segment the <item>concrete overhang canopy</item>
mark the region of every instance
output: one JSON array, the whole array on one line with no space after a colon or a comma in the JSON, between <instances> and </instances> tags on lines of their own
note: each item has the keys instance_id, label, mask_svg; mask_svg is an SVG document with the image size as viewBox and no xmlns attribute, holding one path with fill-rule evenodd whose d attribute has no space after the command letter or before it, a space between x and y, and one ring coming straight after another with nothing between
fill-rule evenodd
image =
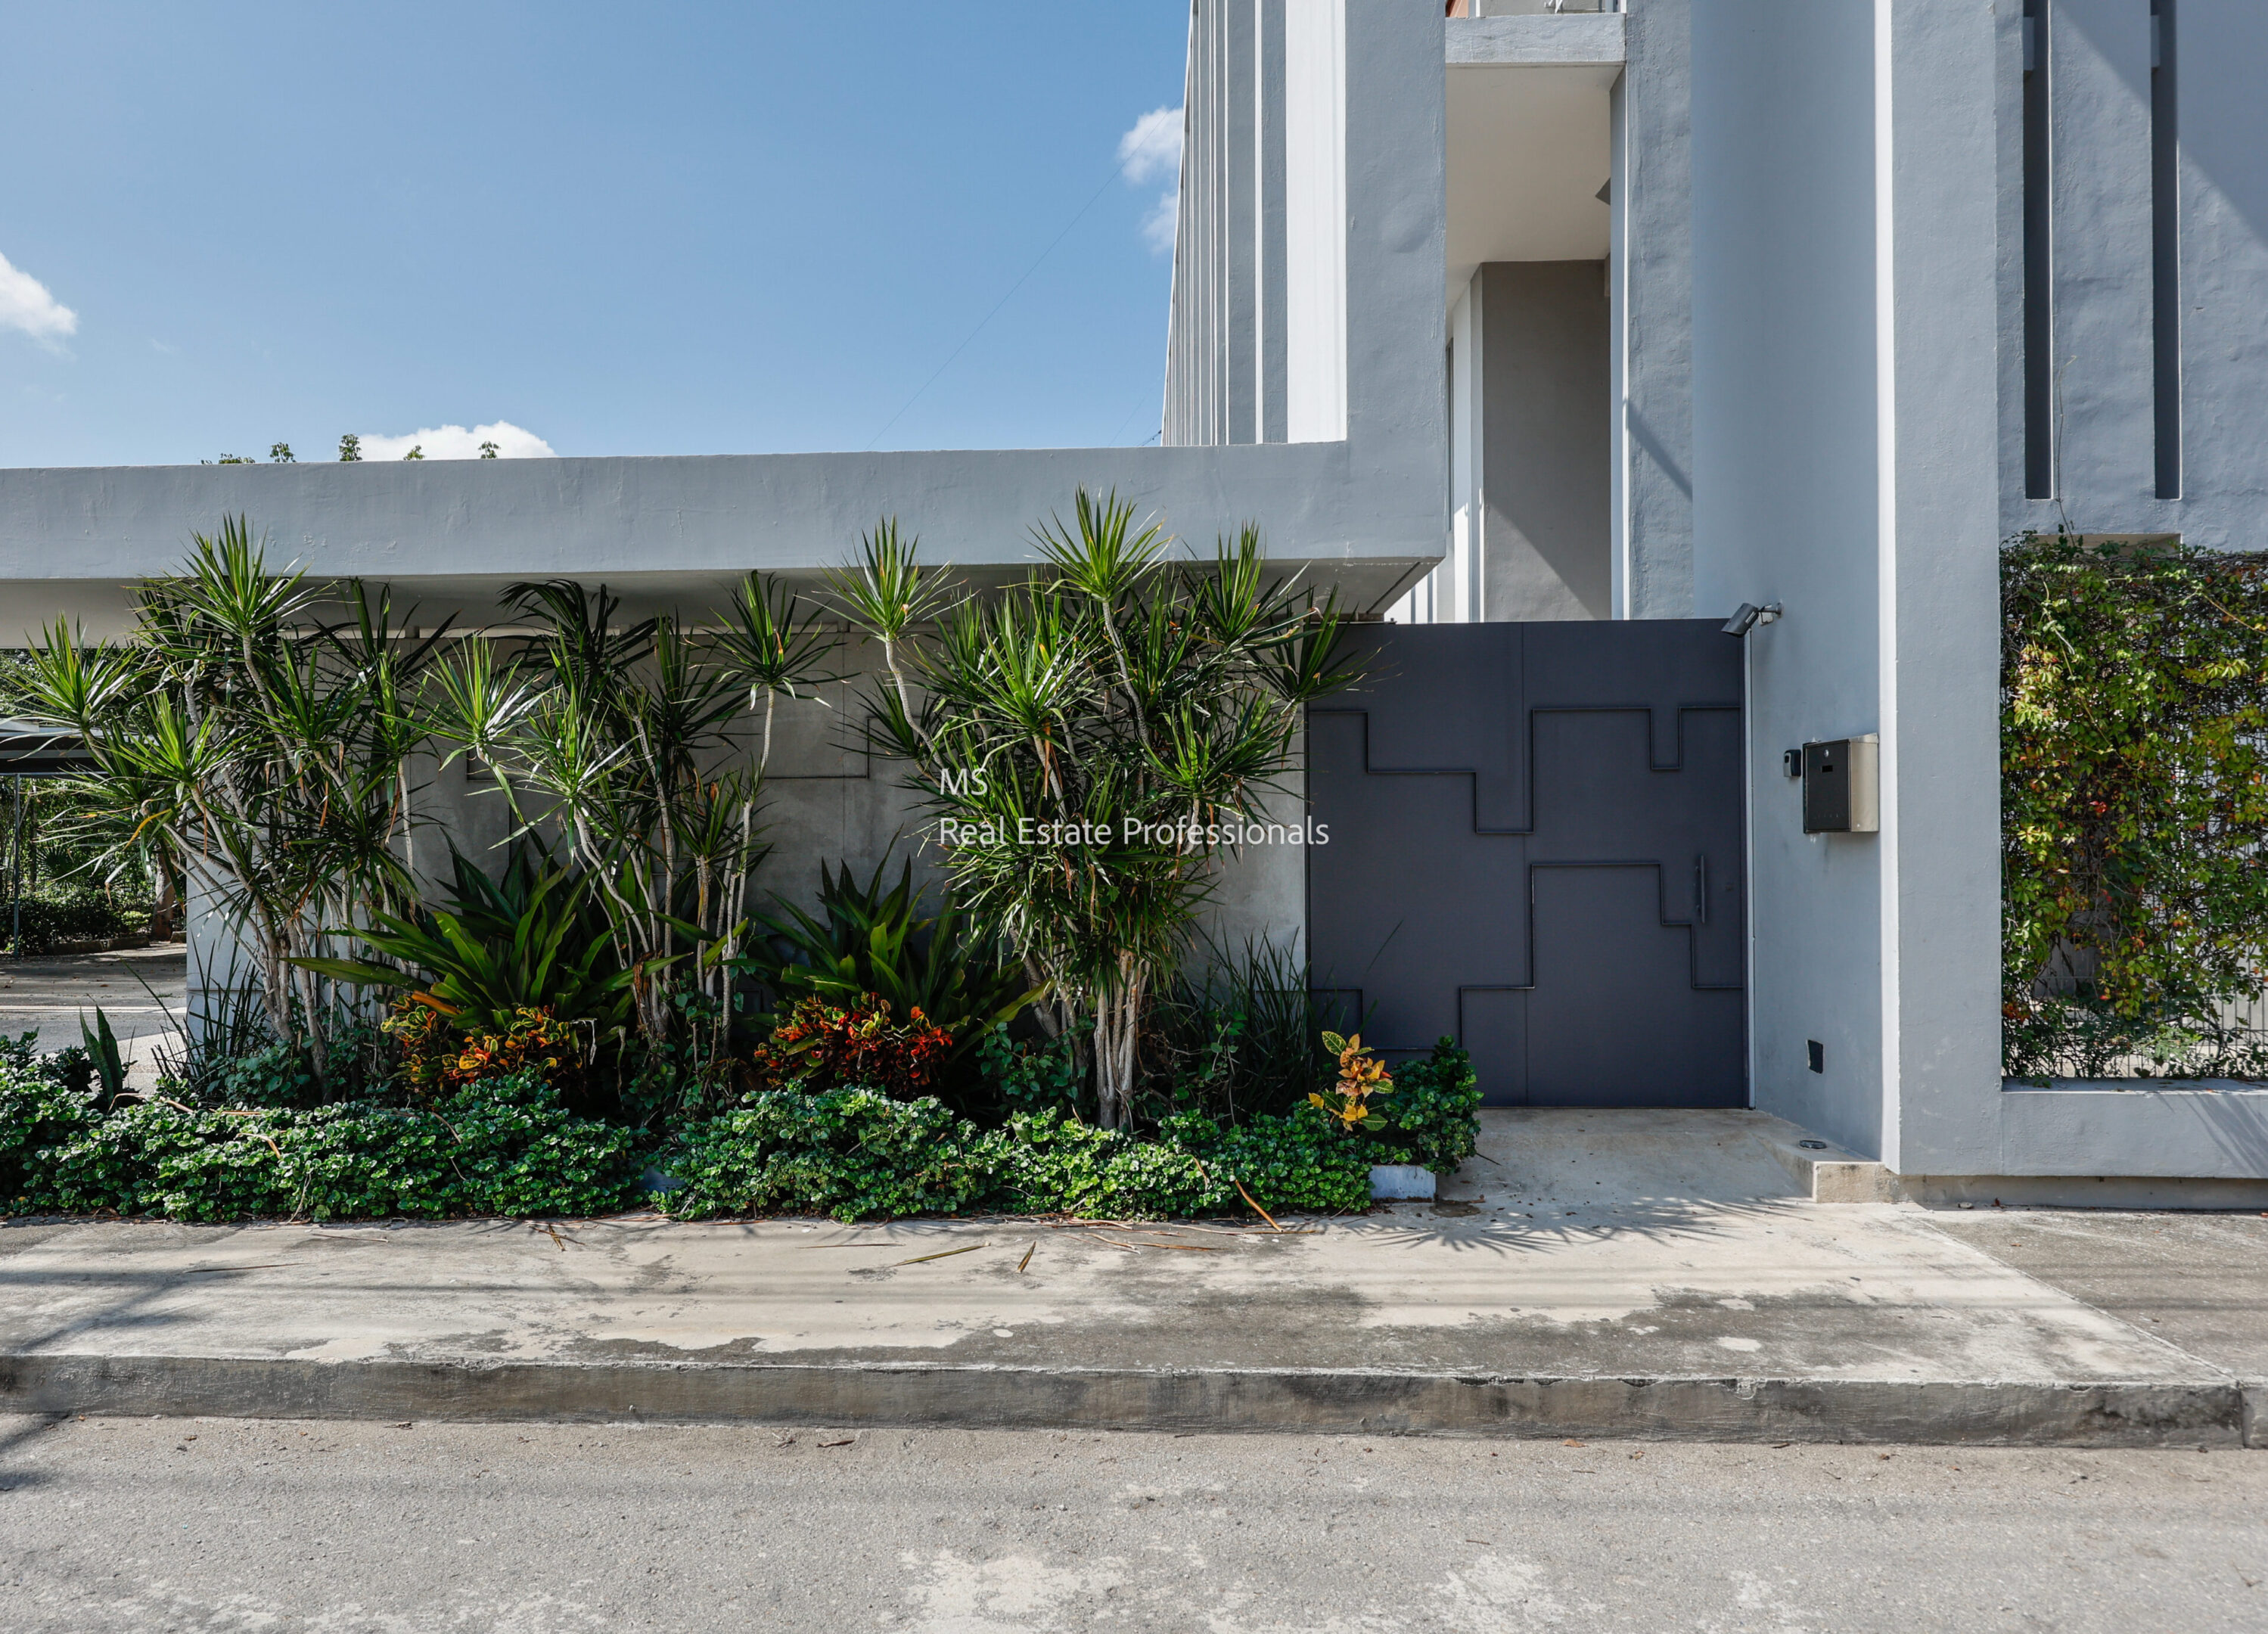
<instances>
[{"instance_id":1,"label":"concrete overhang canopy","mask_svg":"<svg viewBox=\"0 0 2268 1634\"><path fill-rule=\"evenodd\" d=\"M275 567L296 564L318 579L362 578L393 587L397 610L416 602L421 626L450 616L490 622L497 589L512 581L564 577L616 588L640 613L674 607L697 618L752 568L783 575L799 592L816 588L825 570L856 560L860 532L888 515L921 538L924 561L952 564L978 586L1017 578L1041 564L1029 526L1070 508L1078 486L1117 493L1178 536L1188 554L1210 561L1217 535L1257 519L1272 560L1307 585L1364 608L1395 593L1427 564L1432 513L1408 514L1392 485L1358 481L1347 443L1191 448L1091 449L86 468L0 469L0 648L26 644L58 616L85 624L90 637L118 637L132 624L131 585L180 570L189 533L245 514Z\"/></svg>"},{"instance_id":2,"label":"concrete overhang canopy","mask_svg":"<svg viewBox=\"0 0 2268 1634\"><path fill-rule=\"evenodd\" d=\"M1611 172L1610 93L1624 63L1624 17L1610 12L1451 18L1447 24L1447 295L1452 304L1478 266L1490 261L1602 260L1609 251L1611 210L1600 194Z\"/></svg>"},{"instance_id":3,"label":"concrete overhang canopy","mask_svg":"<svg viewBox=\"0 0 2268 1634\"><path fill-rule=\"evenodd\" d=\"M0 718L0 777L48 777L64 776L92 769L93 762L77 734L45 728L29 721Z\"/></svg>"},{"instance_id":4,"label":"concrete overhang canopy","mask_svg":"<svg viewBox=\"0 0 2268 1634\"><path fill-rule=\"evenodd\" d=\"M1586 68L1611 74L1619 72L1625 60L1625 17L1618 13L1503 16L1449 18L1446 25L1446 55L1448 67L1535 67Z\"/></svg>"}]
</instances>

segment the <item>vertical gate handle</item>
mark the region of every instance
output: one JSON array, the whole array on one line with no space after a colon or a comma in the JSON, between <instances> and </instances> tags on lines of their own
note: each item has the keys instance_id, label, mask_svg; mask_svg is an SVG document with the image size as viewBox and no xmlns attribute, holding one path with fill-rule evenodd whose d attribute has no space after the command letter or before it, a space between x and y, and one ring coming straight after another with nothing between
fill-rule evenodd
<instances>
[{"instance_id":1,"label":"vertical gate handle","mask_svg":"<svg viewBox=\"0 0 2268 1634\"><path fill-rule=\"evenodd\" d=\"M1695 866L1695 884L1698 924L1705 925L1709 923L1709 902L1706 854L1697 854Z\"/></svg>"}]
</instances>

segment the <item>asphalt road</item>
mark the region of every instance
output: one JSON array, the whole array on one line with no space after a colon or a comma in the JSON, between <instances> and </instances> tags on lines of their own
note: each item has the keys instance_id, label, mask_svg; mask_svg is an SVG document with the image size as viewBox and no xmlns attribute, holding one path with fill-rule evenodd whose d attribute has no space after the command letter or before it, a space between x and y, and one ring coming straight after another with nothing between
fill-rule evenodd
<instances>
[{"instance_id":1,"label":"asphalt road","mask_svg":"<svg viewBox=\"0 0 2268 1634\"><path fill-rule=\"evenodd\" d=\"M0 1418L0 1628L16 1634L136 1630L489 1631L881 1630L977 1634L1100 1628L1260 1634L1279 1631L1770 1630L2256 1630L2268 1626L2268 1454L1550 1442L661 1427L443 1426L206 1420L31 1420Z\"/></svg>"},{"instance_id":2,"label":"asphalt road","mask_svg":"<svg viewBox=\"0 0 2268 1634\"><path fill-rule=\"evenodd\" d=\"M91 1022L98 1006L106 1013L129 1063L129 1082L140 1088L155 1086L159 1052L179 1052L177 1025L186 1007L187 953L180 946L158 946L114 953L36 958L19 961L0 954L0 1033L11 1039L28 1030L38 1033L37 1048L48 1052L80 1043L82 1021Z\"/></svg>"}]
</instances>

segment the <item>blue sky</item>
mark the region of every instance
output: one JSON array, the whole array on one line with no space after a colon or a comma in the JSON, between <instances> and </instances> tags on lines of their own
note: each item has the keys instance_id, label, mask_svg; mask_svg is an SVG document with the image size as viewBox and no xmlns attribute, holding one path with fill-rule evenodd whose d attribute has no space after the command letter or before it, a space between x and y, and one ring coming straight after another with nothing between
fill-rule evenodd
<instances>
[{"instance_id":1,"label":"blue sky","mask_svg":"<svg viewBox=\"0 0 2268 1634\"><path fill-rule=\"evenodd\" d=\"M1154 227L1179 117L1151 122L1146 165L1121 169L1122 144L1145 114L1180 104L1188 10L1179 0L825 4L123 5L79 1L12 10L0 82L0 466L180 463L290 442L302 459L334 457L341 432L392 438L440 426L512 426L560 455L1139 444L1157 431L1170 259ZM947 366L947 358L1005 295L1007 302Z\"/></svg>"}]
</instances>

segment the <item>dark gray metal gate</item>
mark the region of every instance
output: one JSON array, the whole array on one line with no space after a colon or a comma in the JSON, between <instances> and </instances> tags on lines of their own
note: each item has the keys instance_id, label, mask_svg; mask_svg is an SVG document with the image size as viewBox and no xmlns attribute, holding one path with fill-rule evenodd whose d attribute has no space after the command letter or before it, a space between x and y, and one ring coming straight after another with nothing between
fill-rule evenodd
<instances>
[{"instance_id":1,"label":"dark gray metal gate","mask_svg":"<svg viewBox=\"0 0 2268 1634\"><path fill-rule=\"evenodd\" d=\"M1469 1050L1490 1104L1720 1108L1747 1104L1742 645L1709 620L1366 626L1355 639L1365 685L1309 711L1309 807L1329 837L1307 851L1311 966L1314 980L1390 1059L1451 1034Z\"/></svg>"}]
</instances>

